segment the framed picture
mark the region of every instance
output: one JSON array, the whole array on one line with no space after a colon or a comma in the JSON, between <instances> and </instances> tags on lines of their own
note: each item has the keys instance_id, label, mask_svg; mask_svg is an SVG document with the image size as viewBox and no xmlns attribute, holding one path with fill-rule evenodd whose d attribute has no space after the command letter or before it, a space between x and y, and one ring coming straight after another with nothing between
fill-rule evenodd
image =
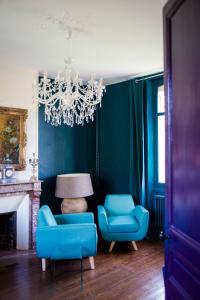
<instances>
[{"instance_id":1,"label":"framed picture","mask_svg":"<svg viewBox=\"0 0 200 300\"><path fill-rule=\"evenodd\" d=\"M4 107L0 107L0 164L11 164L17 170L24 170L26 166L25 154L25 150L27 141L26 132L26 120L28 115L28 111L24 109L12 108Z\"/></svg>"}]
</instances>

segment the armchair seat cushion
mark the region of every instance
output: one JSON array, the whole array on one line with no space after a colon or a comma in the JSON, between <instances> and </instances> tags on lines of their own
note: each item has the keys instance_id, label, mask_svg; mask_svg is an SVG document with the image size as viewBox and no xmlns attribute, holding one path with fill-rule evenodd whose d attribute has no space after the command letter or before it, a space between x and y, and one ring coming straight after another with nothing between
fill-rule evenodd
<instances>
[{"instance_id":1,"label":"armchair seat cushion","mask_svg":"<svg viewBox=\"0 0 200 300\"><path fill-rule=\"evenodd\" d=\"M127 216L114 216L108 217L108 231L111 233L117 233L122 232L120 233L131 232L135 232L139 231L140 227L139 224L134 216L129 216L125 215Z\"/></svg>"}]
</instances>

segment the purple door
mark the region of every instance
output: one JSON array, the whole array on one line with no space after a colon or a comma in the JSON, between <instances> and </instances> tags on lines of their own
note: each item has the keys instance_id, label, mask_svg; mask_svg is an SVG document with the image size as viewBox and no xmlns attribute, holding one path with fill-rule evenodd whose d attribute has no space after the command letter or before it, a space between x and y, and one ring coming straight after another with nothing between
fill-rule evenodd
<instances>
[{"instance_id":1,"label":"purple door","mask_svg":"<svg viewBox=\"0 0 200 300\"><path fill-rule=\"evenodd\" d=\"M167 134L166 143L166 181L167 199L166 204L165 257L164 276L166 291L166 299L178 300L181 299L196 299L200 300L200 0L171 0L166 5L164 9L165 76L166 115L167 114L166 130Z\"/></svg>"}]
</instances>

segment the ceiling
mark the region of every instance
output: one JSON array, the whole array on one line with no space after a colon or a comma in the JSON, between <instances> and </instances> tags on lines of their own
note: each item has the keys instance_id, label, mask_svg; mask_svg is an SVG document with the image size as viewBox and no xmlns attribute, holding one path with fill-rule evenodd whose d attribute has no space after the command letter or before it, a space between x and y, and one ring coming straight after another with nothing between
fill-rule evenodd
<instances>
[{"instance_id":1,"label":"ceiling","mask_svg":"<svg viewBox=\"0 0 200 300\"><path fill-rule=\"evenodd\" d=\"M53 76L64 67L64 59L70 54L74 61L74 68L79 71L82 78L87 79L92 72L98 77L103 77L106 83L116 82L133 77L137 74L149 73L163 70L162 8L167 0L62 0L0 0L0 62L6 62L18 64L32 68L40 72L47 71ZM72 38L69 45L63 30L63 26L69 26L73 27ZM62 21L65 25L59 26L58 20Z\"/></svg>"}]
</instances>

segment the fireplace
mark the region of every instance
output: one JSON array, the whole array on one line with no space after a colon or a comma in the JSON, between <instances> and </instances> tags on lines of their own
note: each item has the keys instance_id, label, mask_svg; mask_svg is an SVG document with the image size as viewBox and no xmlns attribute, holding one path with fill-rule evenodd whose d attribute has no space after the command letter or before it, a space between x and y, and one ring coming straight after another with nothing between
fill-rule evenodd
<instances>
[{"instance_id":1,"label":"fireplace","mask_svg":"<svg viewBox=\"0 0 200 300\"><path fill-rule=\"evenodd\" d=\"M16 249L17 230L16 229L16 212L14 211L12 212L4 213L0 213L0 249Z\"/></svg>"},{"instance_id":2,"label":"fireplace","mask_svg":"<svg viewBox=\"0 0 200 300\"><path fill-rule=\"evenodd\" d=\"M41 185L40 181L35 182L25 181L21 181L17 180L12 183L0 183L0 238L3 242L0 242L0 248L9 247L20 250L35 249L35 236L37 221L37 215L40 203Z\"/></svg>"}]
</instances>

